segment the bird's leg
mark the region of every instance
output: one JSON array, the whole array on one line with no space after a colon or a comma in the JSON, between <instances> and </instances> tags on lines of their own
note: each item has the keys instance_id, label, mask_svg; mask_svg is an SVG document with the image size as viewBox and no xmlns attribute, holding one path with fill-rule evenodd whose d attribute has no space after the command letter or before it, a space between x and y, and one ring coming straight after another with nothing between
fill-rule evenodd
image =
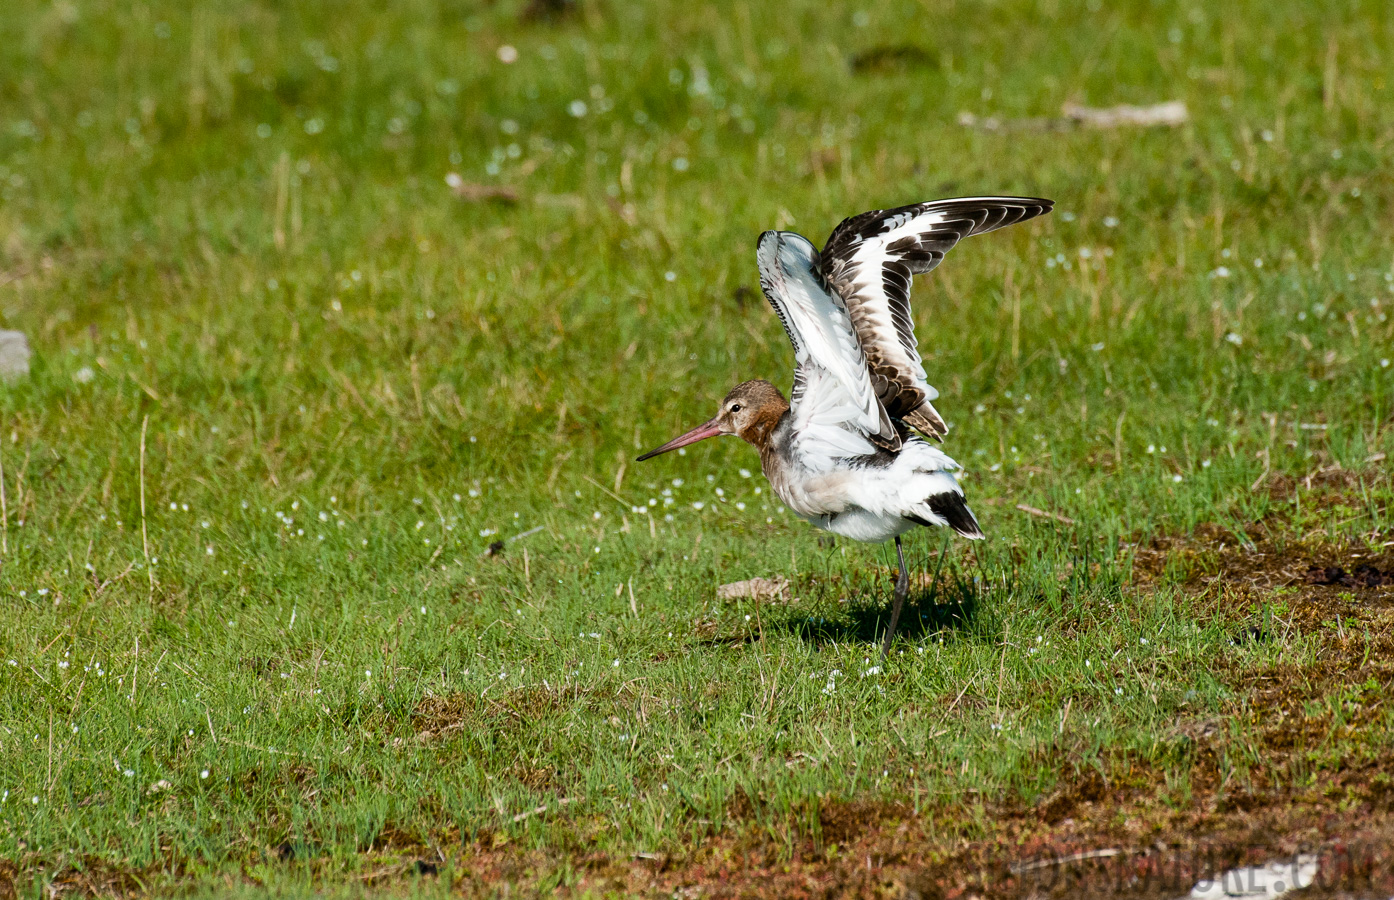
<instances>
[{"instance_id":1,"label":"bird's leg","mask_svg":"<svg viewBox=\"0 0 1394 900\"><path fill-rule=\"evenodd\" d=\"M899 574L896 584L890 620L883 640L882 653L883 661L887 656L892 640L895 633L902 607L908 593L909 581L902 548L900 536L895 536L895 543L899 566Z\"/></svg>"}]
</instances>

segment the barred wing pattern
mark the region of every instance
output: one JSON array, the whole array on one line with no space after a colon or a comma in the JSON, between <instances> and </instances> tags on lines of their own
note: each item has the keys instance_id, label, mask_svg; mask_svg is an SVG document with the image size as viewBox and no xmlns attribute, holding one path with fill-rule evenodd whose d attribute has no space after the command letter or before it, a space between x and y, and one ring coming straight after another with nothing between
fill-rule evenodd
<instances>
[{"instance_id":1,"label":"barred wing pattern","mask_svg":"<svg viewBox=\"0 0 1394 900\"><path fill-rule=\"evenodd\" d=\"M872 389L885 413L936 439L942 439L948 429L931 403L939 394L928 382L919 354L910 307L911 277L931 271L960 240L1045 214L1053 208L1052 200L1011 197L975 197L928 202L887 210L873 210L844 220L831 234L821 254L813 256L821 279L841 301L867 361Z\"/></svg>"}]
</instances>

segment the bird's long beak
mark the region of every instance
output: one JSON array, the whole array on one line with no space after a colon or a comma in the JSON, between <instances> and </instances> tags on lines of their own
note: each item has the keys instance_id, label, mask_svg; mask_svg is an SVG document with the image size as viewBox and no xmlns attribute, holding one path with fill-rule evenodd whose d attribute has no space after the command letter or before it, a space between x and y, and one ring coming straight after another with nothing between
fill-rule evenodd
<instances>
[{"instance_id":1,"label":"bird's long beak","mask_svg":"<svg viewBox=\"0 0 1394 900\"><path fill-rule=\"evenodd\" d=\"M643 461L656 456L722 433L720 425L716 417L655 449L637 458L637 461Z\"/></svg>"}]
</instances>

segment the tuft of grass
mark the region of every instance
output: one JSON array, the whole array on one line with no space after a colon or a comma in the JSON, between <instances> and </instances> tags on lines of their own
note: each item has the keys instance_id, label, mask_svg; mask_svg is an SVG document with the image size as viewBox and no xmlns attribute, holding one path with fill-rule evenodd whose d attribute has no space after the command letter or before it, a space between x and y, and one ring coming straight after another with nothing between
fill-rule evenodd
<instances>
[{"instance_id":1,"label":"tuft of grass","mask_svg":"<svg viewBox=\"0 0 1394 900\"><path fill-rule=\"evenodd\" d=\"M364 3L13 3L0 23L0 323L30 336L33 374L0 388L6 548L0 567L0 852L23 890L202 892L250 882L290 892L469 883L470 860L533 859L534 890L584 887L595 858L692 854L747 827L780 859L821 835L830 804L907 804L929 816L925 840L988 839L1000 825L984 802L1047 803L1082 772L1155 772L1154 810L1214 791L1185 728L1223 717L1226 784L1296 785L1337 761L1389 750L1389 719L1357 715L1386 689L1315 680L1302 714L1334 725L1314 756L1277 760L1258 749L1255 672L1314 672L1342 659L1364 680L1388 623L1357 597L1223 577L1236 545L1326 564L1388 547L1393 282L1389 6L1238 2L1221 13L1182 3L812 4L566 4ZM889 662L875 658L894 554L823 539L772 502L748 447L715 441L639 466L631 458L701 418L732 383L757 375L787 384L792 354L755 281L753 238L767 227L795 228L820 243L840 218L865 209L978 192L1053 197L1055 215L963 244L914 294L920 346L988 542L973 548L925 531L909 540L920 583ZM1176 129L987 132L959 126L957 116L1050 117L1069 99L1105 105L1184 99L1192 121ZM791 579L788 602L718 602L717 584L775 574ZM1202 525L1229 536L1191 552L1186 541ZM1139 566L1159 537L1163 564Z\"/></svg>"}]
</instances>

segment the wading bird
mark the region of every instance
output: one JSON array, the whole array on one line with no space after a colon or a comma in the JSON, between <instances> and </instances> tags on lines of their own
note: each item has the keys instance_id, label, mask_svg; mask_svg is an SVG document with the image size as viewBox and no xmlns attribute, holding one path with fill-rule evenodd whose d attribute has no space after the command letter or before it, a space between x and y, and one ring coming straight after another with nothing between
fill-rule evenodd
<instances>
[{"instance_id":1,"label":"wading bird","mask_svg":"<svg viewBox=\"0 0 1394 900\"><path fill-rule=\"evenodd\" d=\"M780 501L813 526L862 542L895 541L899 572L882 652L888 652L909 585L900 536L915 526L947 526L970 540L984 537L954 474L962 467L921 435L941 442L948 428L931 403L939 394L929 383L918 352L909 302L912 276L932 271L958 241L1050 212L1051 200L1010 197L976 197L935 201L856 215L838 224L820 253L806 238L792 232L764 231L756 250L762 290L787 331L797 362L790 402L767 380L740 383L724 398L717 416L641 457L641 461L716 435L737 435L759 450L763 472Z\"/></svg>"}]
</instances>

